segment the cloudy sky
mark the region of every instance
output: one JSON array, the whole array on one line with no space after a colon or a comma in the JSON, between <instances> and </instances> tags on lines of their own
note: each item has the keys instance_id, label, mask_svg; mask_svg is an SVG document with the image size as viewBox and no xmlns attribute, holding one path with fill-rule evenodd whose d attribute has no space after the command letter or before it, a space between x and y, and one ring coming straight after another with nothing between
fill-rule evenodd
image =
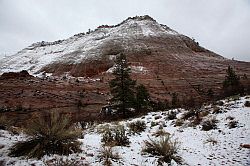
<instances>
[{"instance_id":1,"label":"cloudy sky","mask_svg":"<svg viewBox=\"0 0 250 166\"><path fill-rule=\"evenodd\" d=\"M94 29L98 26L104 24L117 24L128 17L131 16L148 14L160 23L167 25L178 32L194 38L203 46L228 58L233 58L239 60L250 61L250 0L125 0L40 0L0 0L0 56L7 54L13 54L33 43L39 41L52 41L67 38L75 34L82 32L86 32L89 28Z\"/></svg>"}]
</instances>

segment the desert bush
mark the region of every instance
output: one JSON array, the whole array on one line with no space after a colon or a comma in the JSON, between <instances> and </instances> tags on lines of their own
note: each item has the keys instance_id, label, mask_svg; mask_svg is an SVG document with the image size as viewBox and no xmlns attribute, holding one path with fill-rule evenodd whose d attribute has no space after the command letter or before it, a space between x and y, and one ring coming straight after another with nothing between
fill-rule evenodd
<instances>
[{"instance_id":1,"label":"desert bush","mask_svg":"<svg viewBox=\"0 0 250 166\"><path fill-rule=\"evenodd\" d=\"M170 133L165 131L166 130L160 129L157 130L157 131L152 134L152 135L156 137L163 136L170 135Z\"/></svg>"},{"instance_id":2,"label":"desert bush","mask_svg":"<svg viewBox=\"0 0 250 166\"><path fill-rule=\"evenodd\" d=\"M182 117L185 121L186 120L196 115L196 114L195 110L189 110L183 114Z\"/></svg>"},{"instance_id":3,"label":"desert bush","mask_svg":"<svg viewBox=\"0 0 250 166\"><path fill-rule=\"evenodd\" d=\"M121 126L116 126L112 128L109 128L103 133L101 141L102 142L106 145L119 146L125 146L129 144L130 142L129 143L129 138L127 136L126 131L124 127L124 126L119 125Z\"/></svg>"},{"instance_id":4,"label":"desert bush","mask_svg":"<svg viewBox=\"0 0 250 166\"><path fill-rule=\"evenodd\" d=\"M234 120L234 117L230 116L229 116L225 118L227 119L225 120Z\"/></svg>"},{"instance_id":5,"label":"desert bush","mask_svg":"<svg viewBox=\"0 0 250 166\"><path fill-rule=\"evenodd\" d=\"M236 128L238 125L238 121L234 120L232 120L228 122L228 125L229 129L234 128Z\"/></svg>"},{"instance_id":6,"label":"desert bush","mask_svg":"<svg viewBox=\"0 0 250 166\"><path fill-rule=\"evenodd\" d=\"M207 138L204 142L204 144L208 144L207 143L214 145L218 143L218 141L210 135L207 135Z\"/></svg>"},{"instance_id":7,"label":"desert bush","mask_svg":"<svg viewBox=\"0 0 250 166\"><path fill-rule=\"evenodd\" d=\"M213 112L213 114L217 114L222 113L222 112L220 108L218 106L214 105L213 108L212 114Z\"/></svg>"},{"instance_id":8,"label":"desert bush","mask_svg":"<svg viewBox=\"0 0 250 166\"><path fill-rule=\"evenodd\" d=\"M179 148L179 142L176 140L172 141L170 135L164 135L166 136L162 136L158 139L152 140L154 139L149 138L149 140L144 141L144 145L145 144L142 151L159 157L159 162L161 163L163 162L170 163L172 159L179 163L181 162L181 158L177 155L177 152Z\"/></svg>"},{"instance_id":9,"label":"desert bush","mask_svg":"<svg viewBox=\"0 0 250 166\"><path fill-rule=\"evenodd\" d=\"M214 117L211 117L203 121L201 125L202 125L202 130L207 131L211 130L212 129L216 129L217 128L217 124L215 124L219 121Z\"/></svg>"},{"instance_id":10,"label":"desert bush","mask_svg":"<svg viewBox=\"0 0 250 166\"><path fill-rule=\"evenodd\" d=\"M250 107L250 101L246 101L244 105L246 107Z\"/></svg>"},{"instance_id":11,"label":"desert bush","mask_svg":"<svg viewBox=\"0 0 250 166\"><path fill-rule=\"evenodd\" d=\"M155 121L151 121L151 127L157 126L159 124L155 122L153 122Z\"/></svg>"},{"instance_id":12,"label":"desert bush","mask_svg":"<svg viewBox=\"0 0 250 166\"><path fill-rule=\"evenodd\" d=\"M182 119L176 119L175 124L175 126L182 126L184 124L184 120Z\"/></svg>"},{"instance_id":13,"label":"desert bush","mask_svg":"<svg viewBox=\"0 0 250 166\"><path fill-rule=\"evenodd\" d=\"M223 101L219 101L215 103L219 106L223 106L224 104L224 102Z\"/></svg>"},{"instance_id":14,"label":"desert bush","mask_svg":"<svg viewBox=\"0 0 250 166\"><path fill-rule=\"evenodd\" d=\"M81 130L75 128L75 126L70 122L69 118L64 115L60 115L57 113L50 113L49 115L42 117L37 118L32 121L27 127L24 131L29 137L27 141L18 142L11 147L9 155L17 157L21 156L25 156L29 158L40 158L45 155L53 154L66 155L76 152L80 152L80 144L77 140L81 135Z\"/></svg>"},{"instance_id":15,"label":"desert bush","mask_svg":"<svg viewBox=\"0 0 250 166\"><path fill-rule=\"evenodd\" d=\"M236 101L240 99L240 95L234 95L229 97L228 96L227 101Z\"/></svg>"},{"instance_id":16,"label":"desert bush","mask_svg":"<svg viewBox=\"0 0 250 166\"><path fill-rule=\"evenodd\" d=\"M116 154L113 150L113 148L108 146L107 147L103 146L102 149L101 149L99 154L98 157L101 160L99 161L104 163L103 164L107 166L111 166L112 164L111 160L119 160L120 158L120 157L117 151Z\"/></svg>"},{"instance_id":17,"label":"desert bush","mask_svg":"<svg viewBox=\"0 0 250 166\"><path fill-rule=\"evenodd\" d=\"M137 120L139 121L132 122L128 124L129 129L131 133L140 133L146 129L146 125L145 121L143 121Z\"/></svg>"},{"instance_id":18,"label":"desert bush","mask_svg":"<svg viewBox=\"0 0 250 166\"><path fill-rule=\"evenodd\" d=\"M91 128L95 126L95 122L93 121L80 121L79 123L81 127L83 130Z\"/></svg>"},{"instance_id":19,"label":"desert bush","mask_svg":"<svg viewBox=\"0 0 250 166\"><path fill-rule=\"evenodd\" d=\"M199 114L200 119L201 118L206 116L211 112L207 110L202 110Z\"/></svg>"},{"instance_id":20,"label":"desert bush","mask_svg":"<svg viewBox=\"0 0 250 166\"><path fill-rule=\"evenodd\" d=\"M171 120L176 119L176 117L177 113L175 111L171 110L168 112L168 119Z\"/></svg>"},{"instance_id":21,"label":"desert bush","mask_svg":"<svg viewBox=\"0 0 250 166\"><path fill-rule=\"evenodd\" d=\"M88 166L88 164L83 162L84 161L78 160L77 160L74 158L70 158L58 157L59 158L55 158L50 160L44 161L44 165L47 166Z\"/></svg>"},{"instance_id":22,"label":"desert bush","mask_svg":"<svg viewBox=\"0 0 250 166\"><path fill-rule=\"evenodd\" d=\"M191 121L191 126L194 127L200 124L202 120L202 118L196 117Z\"/></svg>"},{"instance_id":23,"label":"desert bush","mask_svg":"<svg viewBox=\"0 0 250 166\"><path fill-rule=\"evenodd\" d=\"M155 120L160 119L163 117L160 115L158 115L154 117Z\"/></svg>"}]
</instances>

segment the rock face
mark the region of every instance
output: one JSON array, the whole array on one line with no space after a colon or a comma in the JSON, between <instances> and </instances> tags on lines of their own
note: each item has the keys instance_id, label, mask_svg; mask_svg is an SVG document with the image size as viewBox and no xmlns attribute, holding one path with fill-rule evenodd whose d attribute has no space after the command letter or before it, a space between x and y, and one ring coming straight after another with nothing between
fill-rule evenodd
<instances>
[{"instance_id":1,"label":"rock face","mask_svg":"<svg viewBox=\"0 0 250 166\"><path fill-rule=\"evenodd\" d=\"M117 25L113 26L104 25L86 34L81 33L67 39L53 42L41 42L33 44L14 55L4 59L0 60L0 73L26 70L33 75L44 76L48 73L57 78L57 81L49 80L42 80L38 78L33 78L30 83L15 80L1 81L0 88L1 92L0 105L5 107L16 105L15 98L22 100L28 108L32 108L41 109L45 108L52 109L59 108L61 110L75 107L80 100L88 106L80 109L87 110L90 115L93 111L98 112L102 106L106 104L109 96L109 91L108 82L112 77L112 71L115 57L122 52L127 55L132 71L132 76L137 82L145 85L149 90L153 99L163 101L171 101L172 95L174 93L178 94L178 99L182 101L186 101L192 98L196 101L206 100L208 97L208 91L211 90L216 94L220 93L228 65L233 66L239 76L244 78L242 81L246 88L250 88L250 63L230 60L225 58L202 47L196 42L190 38L175 31L164 25L159 24L155 20L148 16L141 16L137 17L129 18ZM77 83L73 81L65 81L58 79L65 75L82 78L89 78ZM23 89L22 98L14 95L18 90ZM36 95L36 90L40 91L43 97ZM79 96L80 91L84 91L84 98Z\"/></svg>"},{"instance_id":2,"label":"rock face","mask_svg":"<svg viewBox=\"0 0 250 166\"><path fill-rule=\"evenodd\" d=\"M13 72L3 73L0 77L0 79L16 79L20 78L21 79L25 79L33 77L34 76L32 76L25 70L24 70L20 72Z\"/></svg>"}]
</instances>

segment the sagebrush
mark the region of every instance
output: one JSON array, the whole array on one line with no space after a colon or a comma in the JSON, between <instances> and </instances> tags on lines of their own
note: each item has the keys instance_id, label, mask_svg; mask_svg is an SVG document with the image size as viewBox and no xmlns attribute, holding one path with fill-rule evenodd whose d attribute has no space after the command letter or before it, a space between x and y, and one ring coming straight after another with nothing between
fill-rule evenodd
<instances>
[{"instance_id":1,"label":"sagebrush","mask_svg":"<svg viewBox=\"0 0 250 166\"><path fill-rule=\"evenodd\" d=\"M177 154L179 147L179 142L176 140L171 140L172 137L169 135L164 135L157 139L153 139L149 138L149 140L144 141L144 145L145 144L142 151L159 157L159 162L162 163L162 162L171 163L171 160L175 160L177 163L181 163L182 160L180 156L177 155Z\"/></svg>"},{"instance_id":2,"label":"sagebrush","mask_svg":"<svg viewBox=\"0 0 250 166\"><path fill-rule=\"evenodd\" d=\"M105 145L118 146L125 146L129 144L130 142L125 129L124 126L120 125L116 126L115 126L107 128L106 129L103 134L102 136L101 143L102 141Z\"/></svg>"},{"instance_id":3,"label":"sagebrush","mask_svg":"<svg viewBox=\"0 0 250 166\"><path fill-rule=\"evenodd\" d=\"M140 132L145 131L146 127L146 125L145 121L143 121L137 120L139 121L132 122L128 124L129 130L130 132L134 134L137 133L142 133Z\"/></svg>"},{"instance_id":4,"label":"sagebrush","mask_svg":"<svg viewBox=\"0 0 250 166\"><path fill-rule=\"evenodd\" d=\"M18 142L11 147L9 155L17 157L20 156L25 156L28 158L40 158L46 155L52 154L67 155L76 152L80 152L80 143L76 140L81 136L82 130L78 129L71 123L69 118L65 115L60 115L57 113L51 113L46 116L35 118L27 127L24 131L30 137L25 141Z\"/></svg>"}]
</instances>

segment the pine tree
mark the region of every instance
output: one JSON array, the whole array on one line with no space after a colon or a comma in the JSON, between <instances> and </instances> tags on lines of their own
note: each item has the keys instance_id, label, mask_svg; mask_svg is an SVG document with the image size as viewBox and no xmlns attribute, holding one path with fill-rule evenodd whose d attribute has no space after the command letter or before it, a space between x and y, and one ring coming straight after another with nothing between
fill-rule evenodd
<instances>
[{"instance_id":1,"label":"pine tree","mask_svg":"<svg viewBox=\"0 0 250 166\"><path fill-rule=\"evenodd\" d=\"M148 109L147 108L149 105L150 100L150 96L147 90L144 85L140 84L140 85L136 87L136 96L137 110L140 110L144 108L144 109Z\"/></svg>"},{"instance_id":2,"label":"pine tree","mask_svg":"<svg viewBox=\"0 0 250 166\"><path fill-rule=\"evenodd\" d=\"M240 77L238 76L237 75L231 66L228 66L228 68L226 72L227 72L227 76L226 74L225 79L223 82L224 95L228 96L233 95L240 94L244 92L244 88L243 85L240 84Z\"/></svg>"},{"instance_id":3,"label":"pine tree","mask_svg":"<svg viewBox=\"0 0 250 166\"><path fill-rule=\"evenodd\" d=\"M230 66L228 66L228 68L226 72L227 72L227 74L223 83L223 87L226 88L230 86L238 86L239 84L239 78L236 74L232 67Z\"/></svg>"},{"instance_id":4,"label":"pine tree","mask_svg":"<svg viewBox=\"0 0 250 166\"><path fill-rule=\"evenodd\" d=\"M115 68L113 72L115 78L109 82L111 91L112 97L111 101L113 108L117 109L118 113L122 113L124 117L129 115L128 114L130 108L134 108L135 102L135 98L134 94L135 84L136 82L130 78L131 69L128 66L127 60L125 55L123 54L119 54L121 55L117 57L116 62Z\"/></svg>"}]
</instances>

